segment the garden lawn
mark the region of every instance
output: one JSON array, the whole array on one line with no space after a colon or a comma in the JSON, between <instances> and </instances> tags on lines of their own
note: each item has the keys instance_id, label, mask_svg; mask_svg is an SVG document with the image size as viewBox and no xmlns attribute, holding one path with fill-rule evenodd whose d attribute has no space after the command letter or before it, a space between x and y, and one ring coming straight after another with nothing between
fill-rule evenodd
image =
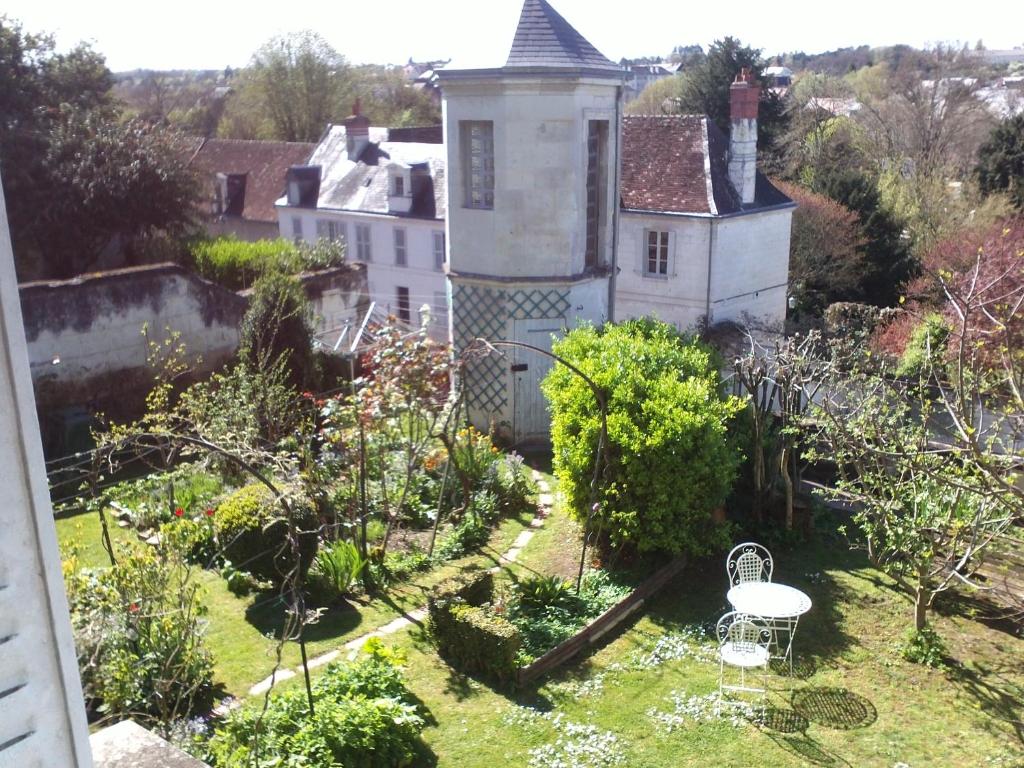
<instances>
[{"instance_id":1,"label":"garden lawn","mask_svg":"<svg viewBox=\"0 0 1024 768\"><path fill-rule=\"evenodd\" d=\"M912 767L1024 766L1024 639L964 617L935 616L935 626L949 644L953 668L946 673L902 661L894 647L913 616L909 601L893 590L893 583L837 543L776 554L777 580L807 591L816 605L801 622L796 641L798 677L771 676L767 723L757 727L744 718L715 718L698 698L717 690L718 668L711 640L698 641L698 627L725 611L725 575L716 562L692 569L664 589L641 618L601 648L541 685L514 696L451 671L434 653L419 631L402 634L400 642L408 651L410 686L438 722L423 734L442 766L592 766L619 765L649 768L713 763L730 766L892 766L900 761ZM559 740L597 745L594 760L572 762L554 745ZM660 643L661 657L684 654L655 664L651 653ZM702 711L708 720L696 721L691 715Z\"/></svg>"},{"instance_id":2,"label":"garden lawn","mask_svg":"<svg viewBox=\"0 0 1024 768\"><path fill-rule=\"evenodd\" d=\"M245 697L252 685L269 676L274 666L277 634L281 627L284 607L277 595L262 593L241 597L232 594L218 573L195 568L196 577L203 588L202 599L208 610L208 647L213 654L215 665L215 682L226 694ZM487 545L479 552L412 576L409 581L396 585L381 596L326 610L315 625L307 627L307 650L310 658L340 648L349 640L374 630L406 612L425 605L427 596L434 584L471 564L486 567L494 566L519 534L528 527L533 511L517 517L504 519L493 532ZM73 543L78 547L80 567L104 567L110 564L101 543L99 517L94 513L82 513L57 519L58 539L65 544ZM283 668L295 668L302 662L296 643L287 643L282 656ZM134 534L117 527L111 515L111 536L114 541L128 541Z\"/></svg>"}]
</instances>

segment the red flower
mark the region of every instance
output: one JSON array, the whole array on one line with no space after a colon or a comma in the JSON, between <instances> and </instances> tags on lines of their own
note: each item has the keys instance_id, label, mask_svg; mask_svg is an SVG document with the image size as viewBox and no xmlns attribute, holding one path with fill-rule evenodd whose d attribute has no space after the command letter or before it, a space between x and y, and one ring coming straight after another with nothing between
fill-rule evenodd
<instances>
[{"instance_id":1,"label":"red flower","mask_svg":"<svg viewBox=\"0 0 1024 768\"><path fill-rule=\"evenodd\" d=\"M205 511L205 515L208 517L212 517L215 513L215 510L212 508L207 508Z\"/></svg>"},{"instance_id":2,"label":"red flower","mask_svg":"<svg viewBox=\"0 0 1024 768\"><path fill-rule=\"evenodd\" d=\"M181 517L184 515L184 511L181 507L177 507L174 511L174 515L177 517Z\"/></svg>"},{"instance_id":3,"label":"red flower","mask_svg":"<svg viewBox=\"0 0 1024 768\"><path fill-rule=\"evenodd\" d=\"M129 606L129 612L133 613L137 613L139 611L139 607L138 603L134 602L132 602Z\"/></svg>"}]
</instances>

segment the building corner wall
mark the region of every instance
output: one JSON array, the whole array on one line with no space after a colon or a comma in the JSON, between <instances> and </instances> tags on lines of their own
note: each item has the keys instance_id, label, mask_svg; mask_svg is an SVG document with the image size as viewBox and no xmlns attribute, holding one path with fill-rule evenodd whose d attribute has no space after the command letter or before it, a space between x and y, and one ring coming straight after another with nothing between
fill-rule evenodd
<instances>
[{"instance_id":1,"label":"building corner wall","mask_svg":"<svg viewBox=\"0 0 1024 768\"><path fill-rule=\"evenodd\" d=\"M0 650L0 765L92 768L87 724L51 505L36 413L4 199L0 189L0 429L5 437L0 443L0 565L0 638L6 638Z\"/></svg>"}]
</instances>

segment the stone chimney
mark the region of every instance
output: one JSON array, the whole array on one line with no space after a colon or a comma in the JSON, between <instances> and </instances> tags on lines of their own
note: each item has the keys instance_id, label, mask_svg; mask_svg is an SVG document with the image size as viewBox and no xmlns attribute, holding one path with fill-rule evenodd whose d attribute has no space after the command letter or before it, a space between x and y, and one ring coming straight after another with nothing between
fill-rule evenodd
<instances>
[{"instance_id":1,"label":"stone chimney","mask_svg":"<svg viewBox=\"0 0 1024 768\"><path fill-rule=\"evenodd\" d=\"M760 85L754 80L750 68L744 67L730 86L730 110L731 126L728 169L729 179L745 206L754 202L755 190L757 154L757 122Z\"/></svg>"},{"instance_id":2,"label":"stone chimney","mask_svg":"<svg viewBox=\"0 0 1024 768\"><path fill-rule=\"evenodd\" d=\"M361 114L360 102L357 97L353 105L353 114L346 118L344 123L346 132L348 160L356 162L369 142L369 119Z\"/></svg>"}]
</instances>

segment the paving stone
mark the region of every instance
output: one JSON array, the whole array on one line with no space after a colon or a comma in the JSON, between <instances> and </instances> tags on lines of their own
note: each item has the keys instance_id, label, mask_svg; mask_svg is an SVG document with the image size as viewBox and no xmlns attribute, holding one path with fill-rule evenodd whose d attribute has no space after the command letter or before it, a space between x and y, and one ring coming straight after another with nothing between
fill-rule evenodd
<instances>
[{"instance_id":1,"label":"paving stone","mask_svg":"<svg viewBox=\"0 0 1024 768\"><path fill-rule=\"evenodd\" d=\"M327 664L337 659L340 655L340 650L333 650L308 661L307 667L310 669L314 669Z\"/></svg>"},{"instance_id":2,"label":"paving stone","mask_svg":"<svg viewBox=\"0 0 1024 768\"><path fill-rule=\"evenodd\" d=\"M275 675L269 676L252 687L248 693L252 696L262 695L267 692L272 686L279 682L292 678L296 676L296 672L289 669L281 669Z\"/></svg>"},{"instance_id":3,"label":"paving stone","mask_svg":"<svg viewBox=\"0 0 1024 768\"><path fill-rule=\"evenodd\" d=\"M541 493L538 497L538 502L541 507L552 507L554 503L554 498L552 494L548 493Z\"/></svg>"}]
</instances>

